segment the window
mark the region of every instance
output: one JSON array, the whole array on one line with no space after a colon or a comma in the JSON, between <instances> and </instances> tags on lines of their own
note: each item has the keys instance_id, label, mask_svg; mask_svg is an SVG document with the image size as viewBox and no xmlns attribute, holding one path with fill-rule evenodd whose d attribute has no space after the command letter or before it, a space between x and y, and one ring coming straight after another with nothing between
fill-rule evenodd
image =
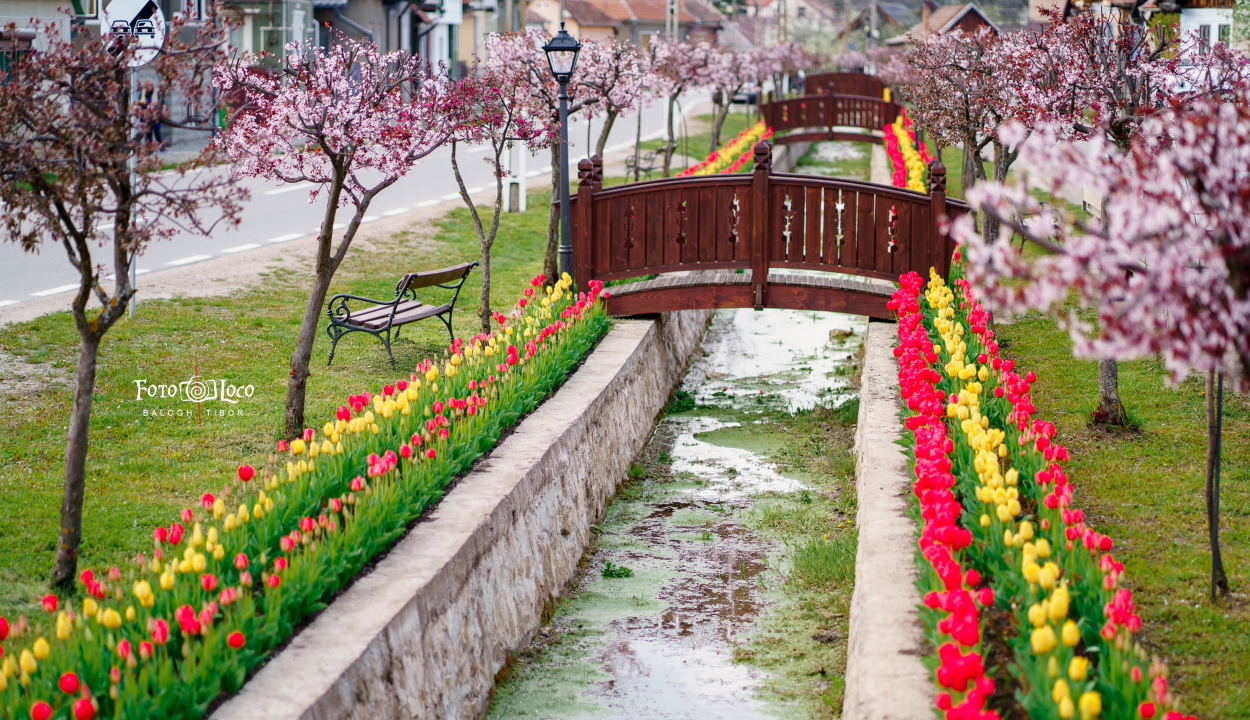
<instances>
[{"instance_id":1,"label":"window","mask_svg":"<svg viewBox=\"0 0 1250 720\"><path fill-rule=\"evenodd\" d=\"M1231 35L1231 25L1227 24L1218 25L1217 41L1226 46L1230 43Z\"/></svg>"},{"instance_id":2,"label":"window","mask_svg":"<svg viewBox=\"0 0 1250 720\"><path fill-rule=\"evenodd\" d=\"M1199 46L1199 52L1202 54L1206 54L1209 50L1211 43L1211 25L1200 25L1198 33L1200 45Z\"/></svg>"},{"instance_id":3,"label":"window","mask_svg":"<svg viewBox=\"0 0 1250 720\"><path fill-rule=\"evenodd\" d=\"M20 57L31 50L33 41L35 37L35 30L31 28L20 28L11 31L0 26L0 77L7 78L11 65Z\"/></svg>"},{"instance_id":4,"label":"window","mask_svg":"<svg viewBox=\"0 0 1250 720\"><path fill-rule=\"evenodd\" d=\"M801 5L797 9L797 17L802 18L806 16L806 12L807 8Z\"/></svg>"}]
</instances>

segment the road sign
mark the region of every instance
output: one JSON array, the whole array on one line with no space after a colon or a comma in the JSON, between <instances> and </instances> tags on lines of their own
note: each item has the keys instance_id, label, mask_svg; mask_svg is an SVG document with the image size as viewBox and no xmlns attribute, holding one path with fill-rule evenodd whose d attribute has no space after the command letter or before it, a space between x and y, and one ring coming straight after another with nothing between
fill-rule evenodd
<instances>
[{"instance_id":1,"label":"road sign","mask_svg":"<svg viewBox=\"0 0 1250 720\"><path fill-rule=\"evenodd\" d=\"M154 59L162 47L165 39L166 25L162 11L155 0L113 0L104 11L101 37L109 53L115 56L122 52L123 46L120 38L129 38L136 44L134 53L129 63L130 67L141 67Z\"/></svg>"}]
</instances>

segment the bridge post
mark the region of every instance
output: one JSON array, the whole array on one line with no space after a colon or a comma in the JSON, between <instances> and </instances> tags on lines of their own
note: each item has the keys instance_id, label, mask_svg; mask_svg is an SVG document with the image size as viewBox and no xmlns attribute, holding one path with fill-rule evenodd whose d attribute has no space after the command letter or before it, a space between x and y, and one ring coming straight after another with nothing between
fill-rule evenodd
<instances>
[{"instance_id":1,"label":"bridge post","mask_svg":"<svg viewBox=\"0 0 1250 720\"><path fill-rule=\"evenodd\" d=\"M589 289L589 282L592 278L592 217L593 179L594 167L591 160L583 159L578 163L578 187L575 206L576 218L572 225L573 265L573 276L577 288L585 291Z\"/></svg>"},{"instance_id":2,"label":"bridge post","mask_svg":"<svg viewBox=\"0 0 1250 720\"><path fill-rule=\"evenodd\" d=\"M931 202L931 225L928 229L929 236L926 240L926 245L929 249L930 262L944 278L948 276L951 255L953 251L948 236L941 228L946 216L946 169L939 159L935 158L929 162L928 186Z\"/></svg>"},{"instance_id":3,"label":"bridge post","mask_svg":"<svg viewBox=\"0 0 1250 720\"><path fill-rule=\"evenodd\" d=\"M593 155L590 159L592 168L591 179L592 190L596 192L602 189L603 175L603 159L598 155Z\"/></svg>"},{"instance_id":4,"label":"bridge post","mask_svg":"<svg viewBox=\"0 0 1250 720\"><path fill-rule=\"evenodd\" d=\"M752 266L753 302L755 311L762 310L766 303L769 266L769 249L770 241L769 232L770 210L769 206L772 144L765 140L756 144L754 148L754 169L752 181L751 211L752 217Z\"/></svg>"}]
</instances>

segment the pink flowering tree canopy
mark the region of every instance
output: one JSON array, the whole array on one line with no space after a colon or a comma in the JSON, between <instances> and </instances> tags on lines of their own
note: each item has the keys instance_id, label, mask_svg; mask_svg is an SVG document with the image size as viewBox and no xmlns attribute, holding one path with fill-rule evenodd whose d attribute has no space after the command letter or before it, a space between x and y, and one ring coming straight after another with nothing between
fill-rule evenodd
<instances>
[{"instance_id":1,"label":"pink flowering tree canopy","mask_svg":"<svg viewBox=\"0 0 1250 720\"><path fill-rule=\"evenodd\" d=\"M611 40L600 41L586 40L583 45L578 61L580 82L595 91L602 101L587 106L585 111L589 118L603 115L605 119L595 146L595 154L602 156L610 133L615 121L621 114L630 112L641 106L645 89L656 85L651 68L650 56L639 51L632 42Z\"/></svg>"},{"instance_id":2,"label":"pink flowering tree canopy","mask_svg":"<svg viewBox=\"0 0 1250 720\"><path fill-rule=\"evenodd\" d=\"M663 176L668 177L671 171L672 158L676 149L676 136L674 122L674 111L681 96L690 89L708 84L709 67L716 53L707 43L692 44L687 42L675 43L658 41L651 44L652 68L658 79L657 83L667 91L667 142L664 149Z\"/></svg>"},{"instance_id":3,"label":"pink flowering tree canopy","mask_svg":"<svg viewBox=\"0 0 1250 720\"><path fill-rule=\"evenodd\" d=\"M955 222L951 232L965 247L968 275L997 309L1016 312L1032 309L1060 312L1069 299L1098 315L1096 329L1075 311L1063 315L1079 355L1120 359L1160 353L1175 382L1193 370L1239 370L1243 383L1250 377L1250 225L1250 105L1250 88L1244 85L1224 97L1202 97L1141 120L1139 136L1123 152L1107 133L1094 133L1084 149L1058 140L1053 130L1043 128L1027 139L1018 123L1002 130L1010 142L1020 142L1021 157L1030 169L1032 183L1054 193L1066 186L1089 187L1105 196L1105 218L1083 220L1043 204L1023 188L997 183L980 184L967 194L971 205L1049 252L1027 258L1008 243L983 240L967 215Z\"/></svg>"},{"instance_id":4,"label":"pink flowering tree canopy","mask_svg":"<svg viewBox=\"0 0 1250 720\"><path fill-rule=\"evenodd\" d=\"M711 90L714 104L713 124L711 129L709 153L715 152L720 145L720 136L724 122L734 97L746 85L752 82L755 76L754 59L757 53L731 51L713 51L706 69L706 77L705 86Z\"/></svg>"},{"instance_id":5,"label":"pink flowering tree canopy","mask_svg":"<svg viewBox=\"0 0 1250 720\"><path fill-rule=\"evenodd\" d=\"M416 162L453 138L466 112L459 86L441 75L429 76L418 58L403 52L380 54L375 46L342 38L328 50L307 44L290 44L279 70L274 75L255 68L261 56L248 54L218 67L214 82L221 91L244 96L251 110L238 116L215 141L233 163L231 175L258 177L289 183L311 182L310 204L324 191L327 199L318 240L314 280L291 362L286 411L286 435L293 438L303 431L305 393L312 347L330 281L343 260L372 200L406 173ZM336 249L333 245L335 220L340 207L355 209Z\"/></svg>"}]
</instances>

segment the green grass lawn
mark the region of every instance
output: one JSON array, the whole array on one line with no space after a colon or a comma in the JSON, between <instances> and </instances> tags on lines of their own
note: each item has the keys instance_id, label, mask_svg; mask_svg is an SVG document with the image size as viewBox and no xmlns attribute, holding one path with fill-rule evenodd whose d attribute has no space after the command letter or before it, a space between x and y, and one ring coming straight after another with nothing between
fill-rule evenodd
<instances>
[{"instance_id":1,"label":"green grass lawn","mask_svg":"<svg viewBox=\"0 0 1250 720\"><path fill-rule=\"evenodd\" d=\"M106 336L100 355L88 458L81 566L98 568L127 562L136 552L150 549L152 527L172 521L178 509L194 504L205 491L217 491L240 463L259 463L280 436L290 358L312 271L286 267L263 278L258 287L225 297L142 301L136 318L125 320ZM43 618L37 600L45 591L59 522L65 431L70 410L77 338L68 312L8 327L0 340L0 351L32 363L48 363L67 382L47 384L34 393L5 398L0 426L0 545L0 616ZM417 361L446 347L447 335L441 321L434 319L406 326L395 348L397 367L393 371L380 341L359 332L340 340L333 367L324 367L329 345L322 327L315 344L306 412L309 424L320 426L350 394L377 390L384 381L407 376ZM352 249L330 290L389 299L401 274L478 259L477 239L466 209L459 206L438 223L436 234L406 231ZM494 252L492 303L510 303L526 280L541 271L549 196L531 192L528 213L504 215ZM195 417L196 405L178 400L136 399L136 380L168 384L186 381L197 369L202 378L222 378L237 386L254 385L254 395L232 406L205 402L203 411L231 408L235 415ZM454 323L458 336L476 333L480 275L476 270L465 285ZM144 411L190 411L190 417L144 417Z\"/></svg>"},{"instance_id":2,"label":"green grass lawn","mask_svg":"<svg viewBox=\"0 0 1250 720\"><path fill-rule=\"evenodd\" d=\"M678 155L683 155L700 161L708 155L711 137L712 114L705 114L689 118L685 124L685 129L690 130L689 134L683 133L683 125L677 118L674 122ZM720 136L720 145L730 141L741 132L756 123L758 119L752 106L744 113L744 106L734 106L726 117ZM660 149L667 141L666 136L643 142L641 146L644 151ZM687 165L674 162L674 171L684 169Z\"/></svg>"},{"instance_id":3,"label":"green grass lawn","mask_svg":"<svg viewBox=\"0 0 1250 720\"><path fill-rule=\"evenodd\" d=\"M1032 395L1041 417L1057 424L1057 439L1072 451L1069 473L1076 489L1075 504L1085 510L1093 526L1115 538L1115 556L1127 565L1126 580L1145 624L1140 636L1149 650L1167 660L1186 712L1205 718L1250 718L1250 513L1250 399L1225 392L1221 541L1224 561L1233 596L1213 605L1208 597L1210 564L1204 498L1206 431L1203 377L1190 377L1178 389L1164 386L1165 368L1157 358L1120 363L1120 390L1129 413L1141 421L1141 431L1106 432L1089 426L1089 416L1097 404L1096 362L1072 358L1070 339L1048 318L1035 314L996 328L1006 356L1016 358L1020 367L1039 373Z\"/></svg>"}]
</instances>

